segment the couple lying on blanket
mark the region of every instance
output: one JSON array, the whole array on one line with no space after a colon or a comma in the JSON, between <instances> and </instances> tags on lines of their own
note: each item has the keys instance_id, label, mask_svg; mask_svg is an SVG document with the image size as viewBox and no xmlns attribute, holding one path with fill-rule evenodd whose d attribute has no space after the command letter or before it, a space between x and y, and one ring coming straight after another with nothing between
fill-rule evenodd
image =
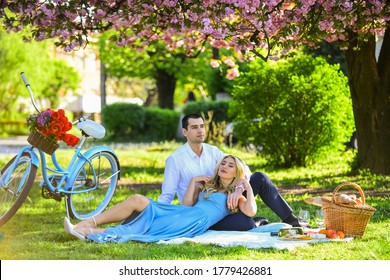
<instances>
[{"instance_id":1,"label":"couple lying on blanket","mask_svg":"<svg viewBox=\"0 0 390 280\"><path fill-rule=\"evenodd\" d=\"M222 230L248 230L256 227L253 218L257 211L255 197L258 193L265 203L286 223L296 226L297 221L290 208L267 177L262 173L258 172L248 177L249 169L241 159L232 155L224 155L218 148L204 143L205 128L203 117L196 115L187 115L182 119L183 129L183 134L187 139L187 143L180 147L167 159L162 192L157 202L138 194L131 197L96 216L73 225L65 218L64 223L65 231L80 239L89 241L122 243L131 240L146 242L153 242L183 237L192 237L203 234L209 229ZM207 175L207 170L215 169L213 175L190 176L195 168L202 169ZM118 225L104 229L97 226L115 222L123 222ZM181 205L170 204L177 192ZM213 162L215 167L210 168ZM182 184L187 180L187 185Z\"/></svg>"}]
</instances>

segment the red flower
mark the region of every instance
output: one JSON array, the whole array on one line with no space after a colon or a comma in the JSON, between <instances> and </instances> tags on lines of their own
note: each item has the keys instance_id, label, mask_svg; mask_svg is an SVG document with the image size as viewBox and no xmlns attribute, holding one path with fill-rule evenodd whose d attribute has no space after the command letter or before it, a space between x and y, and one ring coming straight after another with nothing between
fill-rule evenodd
<instances>
[{"instance_id":1,"label":"red flower","mask_svg":"<svg viewBox=\"0 0 390 280\"><path fill-rule=\"evenodd\" d=\"M67 145L71 146L75 146L79 142L79 138L71 134L67 134L68 131L72 129L72 124L65 115L65 111L62 109L55 111L51 109L47 109L47 110L38 114L31 115L27 119L27 123L31 130L35 130L41 132L43 136L52 138L54 140L60 141L64 141Z\"/></svg>"},{"instance_id":2,"label":"red flower","mask_svg":"<svg viewBox=\"0 0 390 280\"><path fill-rule=\"evenodd\" d=\"M73 147L78 143L80 139L78 137L71 134L65 134L64 140L67 144L68 145Z\"/></svg>"}]
</instances>

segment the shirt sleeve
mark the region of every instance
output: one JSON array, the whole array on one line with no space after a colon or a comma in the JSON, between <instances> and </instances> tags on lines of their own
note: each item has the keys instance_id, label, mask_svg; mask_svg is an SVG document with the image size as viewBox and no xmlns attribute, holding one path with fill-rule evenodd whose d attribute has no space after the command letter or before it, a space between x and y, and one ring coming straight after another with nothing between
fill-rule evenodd
<instances>
[{"instance_id":1,"label":"shirt sleeve","mask_svg":"<svg viewBox=\"0 0 390 280\"><path fill-rule=\"evenodd\" d=\"M171 156L167 158L164 173L164 179L162 185L162 194L158 197L158 201L160 202L167 203L171 203L174 198L177 191L180 176L174 157Z\"/></svg>"}]
</instances>

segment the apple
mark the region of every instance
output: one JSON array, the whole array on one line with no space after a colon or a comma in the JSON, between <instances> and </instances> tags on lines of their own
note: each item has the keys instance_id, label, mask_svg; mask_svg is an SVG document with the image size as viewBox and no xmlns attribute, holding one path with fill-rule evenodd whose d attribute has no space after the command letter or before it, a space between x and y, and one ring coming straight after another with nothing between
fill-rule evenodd
<instances>
[{"instance_id":1,"label":"apple","mask_svg":"<svg viewBox=\"0 0 390 280\"><path fill-rule=\"evenodd\" d=\"M339 234L340 239L344 239L345 238L345 234L341 231L337 231L338 236Z\"/></svg>"},{"instance_id":2,"label":"apple","mask_svg":"<svg viewBox=\"0 0 390 280\"><path fill-rule=\"evenodd\" d=\"M326 234L328 238L331 238L332 234L333 235L338 233L333 229L328 229L327 234Z\"/></svg>"},{"instance_id":3,"label":"apple","mask_svg":"<svg viewBox=\"0 0 390 280\"><path fill-rule=\"evenodd\" d=\"M329 237L331 238L329 239L340 239L340 238L339 234L335 233Z\"/></svg>"}]
</instances>

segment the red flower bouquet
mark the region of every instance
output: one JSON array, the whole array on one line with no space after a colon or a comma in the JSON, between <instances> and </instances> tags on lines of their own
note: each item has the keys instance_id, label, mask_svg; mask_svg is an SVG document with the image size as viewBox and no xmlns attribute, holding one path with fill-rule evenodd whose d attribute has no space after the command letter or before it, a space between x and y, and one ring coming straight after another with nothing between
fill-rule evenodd
<instances>
[{"instance_id":1,"label":"red flower bouquet","mask_svg":"<svg viewBox=\"0 0 390 280\"><path fill-rule=\"evenodd\" d=\"M80 140L77 136L67 133L72 127L71 123L65 115L65 111L62 109L55 111L51 109L47 109L47 110L39 113L30 115L27 119L27 123L29 127L31 132L39 132L45 137L56 142L59 141L64 141L68 145L74 147Z\"/></svg>"}]
</instances>

